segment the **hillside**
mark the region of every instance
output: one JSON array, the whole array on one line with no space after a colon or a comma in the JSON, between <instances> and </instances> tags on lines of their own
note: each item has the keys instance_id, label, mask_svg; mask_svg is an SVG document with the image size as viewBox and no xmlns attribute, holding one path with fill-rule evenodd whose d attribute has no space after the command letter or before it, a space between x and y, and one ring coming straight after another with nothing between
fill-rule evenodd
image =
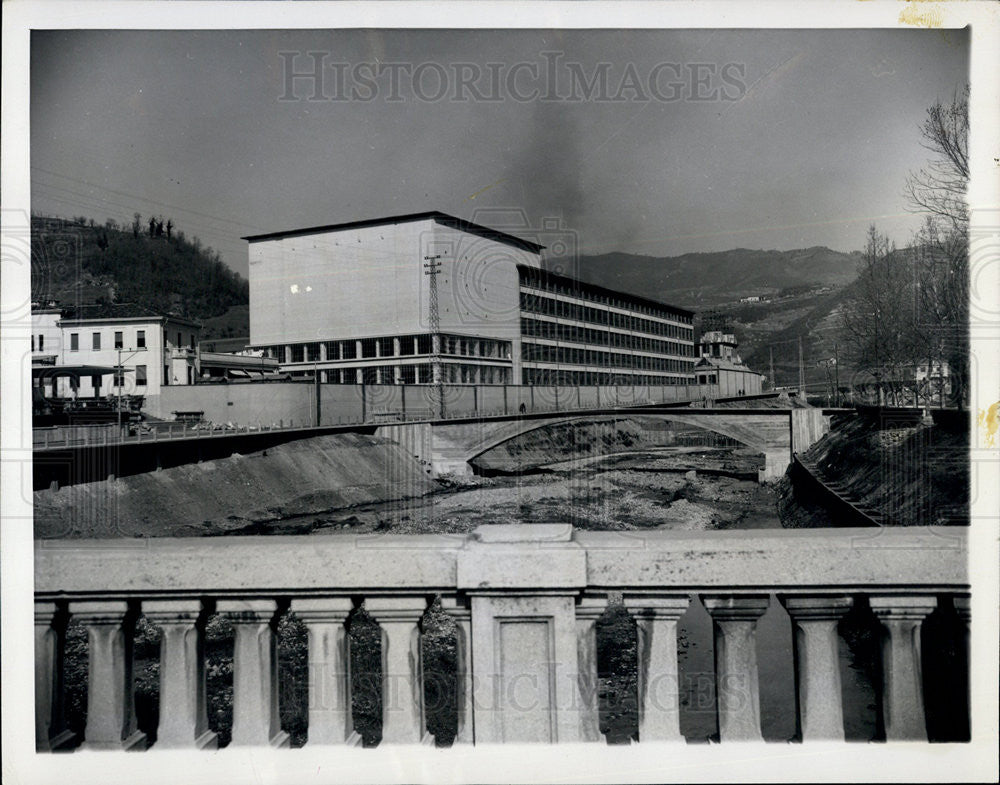
<instances>
[{"instance_id":1,"label":"hillside","mask_svg":"<svg viewBox=\"0 0 1000 785\"><path fill-rule=\"evenodd\" d=\"M122 228L111 220L102 225L81 218L71 220L33 215L31 243L32 300L36 302L56 301L63 306L77 306L89 303L129 303L161 313L170 313L202 321L214 320L227 327L234 320L224 318L231 308L248 304L248 282L225 265L217 253L210 248L203 248L197 238L188 239L170 223L169 229L161 224L150 229L148 222Z\"/></svg>"},{"instance_id":2,"label":"hillside","mask_svg":"<svg viewBox=\"0 0 1000 785\"><path fill-rule=\"evenodd\" d=\"M858 255L837 252L824 247L785 251L736 249L722 252L687 254L675 257L656 257L617 253L580 257L575 274L583 280L632 293L639 293L694 310L699 310L729 302L738 302L741 297L760 295L776 296L783 290L795 287L842 287L856 278Z\"/></svg>"},{"instance_id":3,"label":"hillside","mask_svg":"<svg viewBox=\"0 0 1000 785\"><path fill-rule=\"evenodd\" d=\"M860 259L858 252L847 254L820 247L789 251L771 251L740 249L713 253L696 253L673 257L652 257L618 253L580 257L576 273L580 279L628 292L647 296L696 311L696 332L721 328L736 334L742 357L750 367L769 375L772 351L777 386L798 385L798 338L802 338L806 385L816 393L828 389L827 368L816 364L838 354L836 343L840 305L850 293ZM847 383L850 374L841 355L841 384ZM741 298L760 296L765 301L740 303Z\"/></svg>"},{"instance_id":4,"label":"hillside","mask_svg":"<svg viewBox=\"0 0 1000 785\"><path fill-rule=\"evenodd\" d=\"M768 251L743 249L669 257L654 257L617 253L581 257L570 273L584 280L628 292L649 296L697 311L696 327L710 329L712 319L720 320L737 334L744 359L757 370L768 372L770 347L774 347L777 384L796 384L798 376L798 336L803 335L807 381L825 385L826 370L816 366L816 361L833 355L832 339L836 310L855 275L859 256L816 247L792 251ZM149 229L148 219L129 226L35 216L32 220L32 301L56 301L68 307L89 303L128 303L162 313L174 313L203 323L202 339L246 338L249 334L248 283L224 264L216 253L172 226ZM767 302L739 303L741 297L762 296Z\"/></svg>"}]
</instances>

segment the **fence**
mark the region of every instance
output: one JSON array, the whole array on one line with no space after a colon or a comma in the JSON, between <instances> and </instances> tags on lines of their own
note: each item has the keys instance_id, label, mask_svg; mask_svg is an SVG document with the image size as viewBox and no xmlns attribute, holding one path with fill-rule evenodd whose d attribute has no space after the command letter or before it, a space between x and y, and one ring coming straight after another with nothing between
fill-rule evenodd
<instances>
[{"instance_id":1,"label":"fence","mask_svg":"<svg viewBox=\"0 0 1000 785\"><path fill-rule=\"evenodd\" d=\"M351 731L351 696L344 622L358 598L382 629L382 745L427 743L419 623L434 594L457 625L458 744L603 741L598 719L595 624L613 597L619 597L638 624L639 742L680 741L677 621L696 597L713 619L718 736L722 743L762 739L755 626L770 604L780 601L792 621L798 727L803 741L844 739L836 623L862 597L883 630L881 716L887 740L927 740L920 648L920 624L942 602L968 623L967 532L926 528L709 532L583 532L561 524L482 526L471 535L279 537L37 542L35 548L36 745L39 750L57 749L68 741L63 715L63 640L68 618L86 625L89 640L88 707L83 748L119 750L145 748L134 714L131 643L135 619L140 613L162 630L157 747L207 748L216 744L205 711L204 619L209 610L229 617L235 628L232 745L284 747L289 741L279 722L275 628L279 615L290 611L308 627L309 710L308 745L347 745L357 740Z\"/></svg>"}]
</instances>

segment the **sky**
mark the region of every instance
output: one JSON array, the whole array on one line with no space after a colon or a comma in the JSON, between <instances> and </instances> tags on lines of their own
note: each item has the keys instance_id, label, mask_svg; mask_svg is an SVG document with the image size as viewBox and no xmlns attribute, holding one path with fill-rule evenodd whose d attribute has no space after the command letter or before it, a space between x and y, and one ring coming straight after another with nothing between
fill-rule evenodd
<instances>
[{"instance_id":1,"label":"sky","mask_svg":"<svg viewBox=\"0 0 1000 785\"><path fill-rule=\"evenodd\" d=\"M31 58L32 211L129 223L134 212L170 218L188 237L197 236L243 276L248 271L246 235L437 209L549 244L560 239L589 255L614 251L659 256L743 248L784 250L822 245L841 251L860 249L870 222L903 245L922 219L908 212L903 190L907 174L928 162L918 131L929 105L948 100L968 81L968 36L961 30L491 30L471 31L374 29L346 31L33 31Z\"/></svg>"}]
</instances>

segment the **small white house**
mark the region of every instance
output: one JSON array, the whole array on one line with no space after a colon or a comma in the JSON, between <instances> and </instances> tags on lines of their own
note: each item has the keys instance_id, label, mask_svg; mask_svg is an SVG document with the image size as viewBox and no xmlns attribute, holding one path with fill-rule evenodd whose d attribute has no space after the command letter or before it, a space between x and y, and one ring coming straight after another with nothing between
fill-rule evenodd
<instances>
[{"instance_id":1,"label":"small white house","mask_svg":"<svg viewBox=\"0 0 1000 785\"><path fill-rule=\"evenodd\" d=\"M200 333L200 323L173 315L163 316L131 304L101 304L70 309L40 308L32 311L32 358L34 364L100 369L112 369L110 373L92 373L81 377L59 376L53 383L57 389L45 391L47 395L63 397L96 398L118 395L157 396L162 386L194 384L195 378L195 355Z\"/></svg>"}]
</instances>

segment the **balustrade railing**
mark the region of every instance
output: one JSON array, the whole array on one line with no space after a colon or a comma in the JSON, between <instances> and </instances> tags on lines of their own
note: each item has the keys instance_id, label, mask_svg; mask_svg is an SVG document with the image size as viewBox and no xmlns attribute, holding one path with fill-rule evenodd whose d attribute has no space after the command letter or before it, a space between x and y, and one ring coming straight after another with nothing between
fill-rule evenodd
<instances>
[{"instance_id":1,"label":"balustrade railing","mask_svg":"<svg viewBox=\"0 0 1000 785\"><path fill-rule=\"evenodd\" d=\"M89 648L85 749L142 749L148 741L137 727L133 694L132 641L139 614L161 630L157 747L204 749L218 745L206 716L205 623L210 611L227 617L234 627L232 745L289 746L279 718L276 626L282 613L293 613L308 629L308 746L354 744L347 618L359 600L382 630L382 745L428 742L419 623L434 595L457 628L457 743L547 742L600 742L596 626L610 602L621 602L637 623L638 741L681 742L678 623L691 605L699 601L712 618L718 736L721 742L762 740L757 634L758 621L769 607L783 606L791 621L798 736L803 741L845 739L838 652L838 622L862 596L881 626L881 710L886 740L927 740L921 677L920 624L944 597L968 624L967 532L957 528L854 529L715 532L585 532L566 525L483 526L470 535L270 537L37 542L36 549L35 625L36 749L52 751L71 743L65 721L64 643L71 618L86 626Z\"/></svg>"}]
</instances>

